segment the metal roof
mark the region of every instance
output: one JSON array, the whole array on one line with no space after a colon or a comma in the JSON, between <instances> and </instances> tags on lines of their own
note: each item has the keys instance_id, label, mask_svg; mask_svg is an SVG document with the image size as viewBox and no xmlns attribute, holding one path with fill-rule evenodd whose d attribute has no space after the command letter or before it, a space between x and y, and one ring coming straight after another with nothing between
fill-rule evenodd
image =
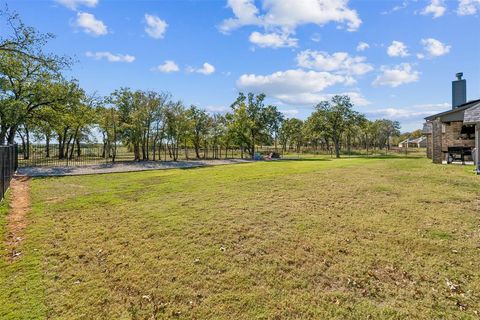
<instances>
[{"instance_id":1,"label":"metal roof","mask_svg":"<svg viewBox=\"0 0 480 320\"><path fill-rule=\"evenodd\" d=\"M464 114L464 123L469 124L480 123L480 101L478 104L466 110Z\"/></svg>"},{"instance_id":2,"label":"metal roof","mask_svg":"<svg viewBox=\"0 0 480 320\"><path fill-rule=\"evenodd\" d=\"M480 99L476 100L470 101L457 107L454 109L450 110L430 116L425 118L425 120L433 120L440 117L442 121L446 122L451 121L463 121L464 119L464 111L480 103Z\"/></svg>"}]
</instances>

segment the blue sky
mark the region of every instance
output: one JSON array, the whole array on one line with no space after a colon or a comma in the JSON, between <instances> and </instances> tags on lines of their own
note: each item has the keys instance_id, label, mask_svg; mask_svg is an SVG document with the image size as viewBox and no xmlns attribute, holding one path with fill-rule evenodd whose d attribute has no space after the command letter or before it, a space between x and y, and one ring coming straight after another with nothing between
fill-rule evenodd
<instances>
[{"instance_id":1,"label":"blue sky","mask_svg":"<svg viewBox=\"0 0 480 320\"><path fill-rule=\"evenodd\" d=\"M186 104L195 104L210 111L224 112L235 99L238 91L265 92L269 102L276 105L289 117L307 118L315 104L335 94L350 93L357 110L372 118L383 117L400 121L403 131L420 128L424 116L451 108L451 84L456 72L463 71L466 79L468 99L480 98L480 0L376 1L316 0L204 0L200 1L164 0L137 1L89 0L6 1L10 9L19 12L25 22L43 32L52 32L58 37L49 44L49 49L57 53L74 56L78 61L69 73L89 92L105 95L122 86L138 89L167 91Z\"/></svg>"}]
</instances>

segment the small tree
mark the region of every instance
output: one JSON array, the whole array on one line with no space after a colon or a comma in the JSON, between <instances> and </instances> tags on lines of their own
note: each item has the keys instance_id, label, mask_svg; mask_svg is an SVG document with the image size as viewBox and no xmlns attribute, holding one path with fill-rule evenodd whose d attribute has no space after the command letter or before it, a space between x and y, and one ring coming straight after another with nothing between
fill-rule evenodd
<instances>
[{"instance_id":1,"label":"small tree","mask_svg":"<svg viewBox=\"0 0 480 320\"><path fill-rule=\"evenodd\" d=\"M269 133L273 138L275 151L277 152L277 144L279 132L282 125L282 123L285 119L283 115L280 111L278 111L277 107L272 105L270 105L265 108L265 117L267 128L269 132Z\"/></svg>"},{"instance_id":2,"label":"small tree","mask_svg":"<svg viewBox=\"0 0 480 320\"><path fill-rule=\"evenodd\" d=\"M201 158L200 157L199 150L201 146L202 142L206 142L207 135L209 132L209 127L211 127L211 119L205 110L200 109L193 105L187 110L186 114L191 130L190 138L193 144L195 151L197 159Z\"/></svg>"}]
</instances>

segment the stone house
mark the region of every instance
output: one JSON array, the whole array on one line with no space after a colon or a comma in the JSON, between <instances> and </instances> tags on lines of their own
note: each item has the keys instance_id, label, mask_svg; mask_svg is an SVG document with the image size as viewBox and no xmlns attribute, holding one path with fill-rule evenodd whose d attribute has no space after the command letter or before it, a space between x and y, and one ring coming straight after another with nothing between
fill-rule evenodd
<instances>
[{"instance_id":1,"label":"stone house","mask_svg":"<svg viewBox=\"0 0 480 320\"><path fill-rule=\"evenodd\" d=\"M480 165L479 161L480 147L480 99L466 102L466 81L462 79L463 73L457 73L457 80L452 82L452 109L447 111L430 116L425 118L426 122L423 128L423 132L427 137L427 156L432 159L434 163L451 163L457 160L461 160L462 162L476 160L477 173L480 173Z\"/></svg>"}]
</instances>

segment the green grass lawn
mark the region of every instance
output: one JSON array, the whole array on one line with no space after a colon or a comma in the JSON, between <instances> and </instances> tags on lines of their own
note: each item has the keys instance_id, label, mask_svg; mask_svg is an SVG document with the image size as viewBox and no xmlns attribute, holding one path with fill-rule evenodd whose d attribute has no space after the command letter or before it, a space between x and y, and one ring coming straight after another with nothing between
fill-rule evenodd
<instances>
[{"instance_id":1,"label":"green grass lawn","mask_svg":"<svg viewBox=\"0 0 480 320\"><path fill-rule=\"evenodd\" d=\"M3 256L0 262L0 319L152 319L165 318L196 319L386 319L436 318L477 319L480 312L480 177L473 175L472 167L432 165L428 159L378 159L352 158L339 160L277 161L181 170L38 179L32 181L32 206L21 258L10 264ZM5 207L0 212L0 229L5 232Z\"/></svg>"}]
</instances>

